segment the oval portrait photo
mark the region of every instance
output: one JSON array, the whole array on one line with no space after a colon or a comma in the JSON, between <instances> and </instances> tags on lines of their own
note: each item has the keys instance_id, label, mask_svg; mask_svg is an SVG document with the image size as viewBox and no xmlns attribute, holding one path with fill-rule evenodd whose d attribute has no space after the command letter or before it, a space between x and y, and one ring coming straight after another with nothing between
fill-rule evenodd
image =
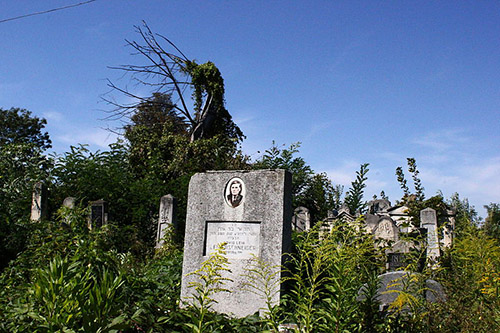
<instances>
[{"instance_id":1,"label":"oval portrait photo","mask_svg":"<svg viewBox=\"0 0 500 333\"><path fill-rule=\"evenodd\" d=\"M224 192L225 196L225 200L228 205L233 208L237 207L241 204L245 197L246 193L245 186L243 182L240 178L236 177L230 180L227 184Z\"/></svg>"}]
</instances>

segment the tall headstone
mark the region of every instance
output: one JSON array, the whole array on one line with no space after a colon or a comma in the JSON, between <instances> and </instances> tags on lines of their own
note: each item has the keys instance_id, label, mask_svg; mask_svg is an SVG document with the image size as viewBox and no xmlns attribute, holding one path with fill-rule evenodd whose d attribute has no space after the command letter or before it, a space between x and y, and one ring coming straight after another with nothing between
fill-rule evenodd
<instances>
[{"instance_id":1,"label":"tall headstone","mask_svg":"<svg viewBox=\"0 0 500 333\"><path fill-rule=\"evenodd\" d=\"M421 219L420 227L426 229L427 237L427 249L426 253L427 259L434 263L440 255L439 241L438 236L438 228L436 211L431 208L427 208L420 211L420 221Z\"/></svg>"},{"instance_id":2,"label":"tall headstone","mask_svg":"<svg viewBox=\"0 0 500 333\"><path fill-rule=\"evenodd\" d=\"M452 246L454 238L455 223L456 211L447 209L441 215L439 221L440 228L442 237L440 241L443 250Z\"/></svg>"},{"instance_id":3,"label":"tall headstone","mask_svg":"<svg viewBox=\"0 0 500 333\"><path fill-rule=\"evenodd\" d=\"M156 242L156 248L159 248L163 245L164 241L165 234L168 228L172 227L176 227L175 213L176 205L176 199L171 195L169 194L161 197L160 202L159 214L157 231Z\"/></svg>"},{"instance_id":4,"label":"tall headstone","mask_svg":"<svg viewBox=\"0 0 500 333\"><path fill-rule=\"evenodd\" d=\"M106 201L102 200L99 200L91 202L91 213L89 226L91 228L89 229L98 228L106 224L107 224L108 218L108 205Z\"/></svg>"},{"instance_id":5,"label":"tall headstone","mask_svg":"<svg viewBox=\"0 0 500 333\"><path fill-rule=\"evenodd\" d=\"M301 232L309 230L311 226L309 209L305 207L299 206L301 207L297 207L294 211L294 215L292 219L292 227L297 231Z\"/></svg>"},{"instance_id":6,"label":"tall headstone","mask_svg":"<svg viewBox=\"0 0 500 333\"><path fill-rule=\"evenodd\" d=\"M196 280L196 276L186 274L198 270L218 244L225 242L230 272L224 272L223 276L234 280L226 282L223 286L231 293L217 293L213 298L218 302L212 307L215 311L241 317L255 313L266 306L264 299L245 288L248 270L256 256L273 267L276 281L280 280L280 270L278 266L283 264L283 255L289 252L291 244L291 221L292 217L291 196L291 174L284 170L260 170L256 171L213 171L195 174L190 180L187 211L184 250L183 273L181 292L181 299L185 304L189 303L194 291L189 285ZM279 303L279 283L273 300L274 305Z\"/></svg>"},{"instance_id":7,"label":"tall headstone","mask_svg":"<svg viewBox=\"0 0 500 333\"><path fill-rule=\"evenodd\" d=\"M31 214L31 221L40 221L43 216L44 218L46 211L46 199L47 194L45 185L41 182L35 183L32 195Z\"/></svg>"}]
</instances>

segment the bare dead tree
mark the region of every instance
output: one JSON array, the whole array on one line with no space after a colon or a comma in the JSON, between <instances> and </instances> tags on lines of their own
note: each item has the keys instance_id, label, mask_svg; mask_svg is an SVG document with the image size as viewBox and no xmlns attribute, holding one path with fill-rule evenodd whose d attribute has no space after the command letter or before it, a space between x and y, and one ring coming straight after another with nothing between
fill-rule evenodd
<instances>
[{"instance_id":1,"label":"bare dead tree","mask_svg":"<svg viewBox=\"0 0 500 333\"><path fill-rule=\"evenodd\" d=\"M231 117L224 106L224 84L220 73L213 63L209 62L199 65L193 60L188 59L182 51L172 42L162 35L153 33L144 21L142 27L135 26L136 30L140 37L140 42L126 40L128 46L134 49L133 55L140 55L149 62L145 65L123 65L109 68L123 71L125 76L129 75L135 87L139 86L148 88L150 94L146 96L141 96L133 92L127 87L120 87L108 79L108 85L112 91L118 92L123 96L134 101L127 104L116 101L109 93L103 96L103 100L114 108L108 112L107 120L129 120L141 103L151 102L151 96L156 93L169 94L172 98L176 115L186 123L191 141L203 138L210 137L213 133L221 131L238 140L244 138L241 130L232 122ZM161 45L159 41L166 43L175 53L169 52ZM191 94L194 100L186 100L186 94Z\"/></svg>"}]
</instances>

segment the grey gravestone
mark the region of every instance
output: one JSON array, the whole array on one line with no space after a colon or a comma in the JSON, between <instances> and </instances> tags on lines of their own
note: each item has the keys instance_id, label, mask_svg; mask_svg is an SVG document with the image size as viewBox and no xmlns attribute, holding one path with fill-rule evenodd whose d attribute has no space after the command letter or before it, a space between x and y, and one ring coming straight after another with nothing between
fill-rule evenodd
<instances>
[{"instance_id":1,"label":"grey gravestone","mask_svg":"<svg viewBox=\"0 0 500 333\"><path fill-rule=\"evenodd\" d=\"M89 226L91 230L93 228L98 228L106 224L107 224L108 216L108 206L106 201L102 200L99 200L91 202L91 213Z\"/></svg>"},{"instance_id":2,"label":"grey gravestone","mask_svg":"<svg viewBox=\"0 0 500 333\"><path fill-rule=\"evenodd\" d=\"M391 252L393 253L388 253L388 260L387 264L389 271L395 271L401 268L406 266L405 263L405 254L403 253Z\"/></svg>"},{"instance_id":3,"label":"grey gravestone","mask_svg":"<svg viewBox=\"0 0 500 333\"><path fill-rule=\"evenodd\" d=\"M391 204L389 200L385 199L375 199L377 200L373 200L368 203L369 207L369 213L372 214L376 214L387 213L388 209L392 208L391 207Z\"/></svg>"},{"instance_id":4,"label":"grey gravestone","mask_svg":"<svg viewBox=\"0 0 500 333\"><path fill-rule=\"evenodd\" d=\"M197 280L195 276L187 274L198 270L214 248L221 242L227 242L226 250L231 272L222 274L234 281L225 283L224 287L231 291L230 293L217 293L213 298L218 302L212 307L215 311L241 317L253 314L266 306L265 302L261 297L245 288L247 270L252 264L254 255L273 267L276 281L280 280L280 270L278 266L283 264L283 255L289 252L291 244L291 221L292 217L291 196L291 174L284 170L259 170L257 171L213 171L195 174L190 180L187 211L184 250L183 273L181 292L181 299L185 304L192 301L188 298L193 295L193 288L189 288L189 283ZM277 305L279 301L279 283L272 301Z\"/></svg>"},{"instance_id":5,"label":"grey gravestone","mask_svg":"<svg viewBox=\"0 0 500 333\"><path fill-rule=\"evenodd\" d=\"M443 249L452 247L454 237L455 223L456 211L447 209L441 215L439 221L439 225L442 226L442 236L441 243Z\"/></svg>"},{"instance_id":6,"label":"grey gravestone","mask_svg":"<svg viewBox=\"0 0 500 333\"><path fill-rule=\"evenodd\" d=\"M40 221L43 216L44 218L46 211L46 202L47 198L46 188L44 184L40 182L35 183L32 195L31 214L31 221Z\"/></svg>"},{"instance_id":7,"label":"grey gravestone","mask_svg":"<svg viewBox=\"0 0 500 333\"><path fill-rule=\"evenodd\" d=\"M437 215L435 210L431 208L427 208L420 211L420 221L421 219L420 227L427 230L427 249L426 254L428 261L435 262L440 255L438 235Z\"/></svg>"},{"instance_id":8,"label":"grey gravestone","mask_svg":"<svg viewBox=\"0 0 500 333\"><path fill-rule=\"evenodd\" d=\"M165 235L167 230L172 227L176 227L175 213L176 207L176 199L171 195L169 194L161 197L160 202L159 214L157 231L156 242L156 248L163 246L164 240Z\"/></svg>"},{"instance_id":9,"label":"grey gravestone","mask_svg":"<svg viewBox=\"0 0 500 333\"><path fill-rule=\"evenodd\" d=\"M374 235L376 239L381 239L387 242L397 242L399 239L399 229L391 218L387 216L384 216L379 219L377 226L374 230Z\"/></svg>"},{"instance_id":10,"label":"grey gravestone","mask_svg":"<svg viewBox=\"0 0 500 333\"><path fill-rule=\"evenodd\" d=\"M310 215L309 210L305 207L299 206L301 207L297 207L294 211L294 215L292 221L292 226L294 230L302 232L310 229Z\"/></svg>"},{"instance_id":11,"label":"grey gravestone","mask_svg":"<svg viewBox=\"0 0 500 333\"><path fill-rule=\"evenodd\" d=\"M63 202L63 206L68 208L73 209L75 206L75 198L73 197L66 197Z\"/></svg>"},{"instance_id":12,"label":"grey gravestone","mask_svg":"<svg viewBox=\"0 0 500 333\"><path fill-rule=\"evenodd\" d=\"M378 276L379 286L377 290L376 298L380 305L379 310L384 310L394 302L398 296L400 291L410 292L415 296L425 297L426 300L430 302L446 301L446 296L442 286L438 282L429 279L425 281L425 286L420 286L416 285L415 278L418 273L413 273L405 271L397 271L393 272L389 272ZM366 284L358 292L358 301L361 301L365 299Z\"/></svg>"}]
</instances>

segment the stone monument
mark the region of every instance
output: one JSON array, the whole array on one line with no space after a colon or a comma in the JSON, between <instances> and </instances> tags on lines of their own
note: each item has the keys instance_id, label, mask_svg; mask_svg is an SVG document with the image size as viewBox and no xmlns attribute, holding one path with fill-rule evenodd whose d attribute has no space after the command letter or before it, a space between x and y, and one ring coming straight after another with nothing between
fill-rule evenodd
<instances>
[{"instance_id":1,"label":"stone monument","mask_svg":"<svg viewBox=\"0 0 500 333\"><path fill-rule=\"evenodd\" d=\"M107 224L108 218L108 205L106 201L102 200L99 200L91 202L91 214L89 224L89 228L92 229L94 228L98 228L106 224Z\"/></svg>"},{"instance_id":2,"label":"stone monument","mask_svg":"<svg viewBox=\"0 0 500 333\"><path fill-rule=\"evenodd\" d=\"M309 230L311 226L310 215L309 211L310 210L305 207L299 206L301 207L297 207L294 211L294 215L292 221L292 227L297 231L301 232Z\"/></svg>"},{"instance_id":3,"label":"stone monument","mask_svg":"<svg viewBox=\"0 0 500 333\"><path fill-rule=\"evenodd\" d=\"M46 204L47 196L46 189L45 185L41 182L35 183L32 195L31 214L31 221L40 221L43 216L44 218L46 211Z\"/></svg>"},{"instance_id":4,"label":"stone monument","mask_svg":"<svg viewBox=\"0 0 500 333\"><path fill-rule=\"evenodd\" d=\"M248 268L252 265L255 256L272 266L275 273L275 279L280 280L280 270L278 266L283 264L284 254L289 252L291 241L291 222L292 218L291 195L291 174L284 170L260 170L256 171L213 171L195 174L191 179L189 187L184 249L183 274L181 290L181 299L184 304L190 303L194 290L188 286L198 278L188 274L199 269L203 261L207 260L211 252L221 243L225 242L230 272L224 272L223 276L232 279L222 286L231 292L214 294L213 298L218 302L211 308L215 311L241 317L253 314L266 306L264 299L246 288ZM272 303L279 304L279 283Z\"/></svg>"},{"instance_id":5,"label":"stone monument","mask_svg":"<svg viewBox=\"0 0 500 333\"><path fill-rule=\"evenodd\" d=\"M169 194L161 197L160 202L159 214L157 231L156 242L156 248L159 248L163 246L165 234L169 227L176 227L176 219L175 215L176 203L176 199L171 195Z\"/></svg>"},{"instance_id":6,"label":"stone monument","mask_svg":"<svg viewBox=\"0 0 500 333\"><path fill-rule=\"evenodd\" d=\"M75 198L73 197L66 197L63 202L63 206L68 208L73 209L75 206Z\"/></svg>"},{"instance_id":7,"label":"stone monument","mask_svg":"<svg viewBox=\"0 0 500 333\"><path fill-rule=\"evenodd\" d=\"M420 227L427 230L427 248L426 252L427 260L431 262L436 262L440 255L439 241L438 236L438 228L436 211L431 208L427 208L420 211Z\"/></svg>"},{"instance_id":8,"label":"stone monument","mask_svg":"<svg viewBox=\"0 0 500 333\"><path fill-rule=\"evenodd\" d=\"M408 292L417 297L423 297L430 302L443 302L447 300L442 285L434 280L430 279L423 281L421 287L417 282L421 276L417 273L402 271L395 271L382 274L378 276L379 287L377 288L376 298L379 303L379 310L384 311L395 301L399 294L398 292L403 291ZM358 292L357 300L362 301L366 299L365 292L367 287L365 283Z\"/></svg>"}]
</instances>

